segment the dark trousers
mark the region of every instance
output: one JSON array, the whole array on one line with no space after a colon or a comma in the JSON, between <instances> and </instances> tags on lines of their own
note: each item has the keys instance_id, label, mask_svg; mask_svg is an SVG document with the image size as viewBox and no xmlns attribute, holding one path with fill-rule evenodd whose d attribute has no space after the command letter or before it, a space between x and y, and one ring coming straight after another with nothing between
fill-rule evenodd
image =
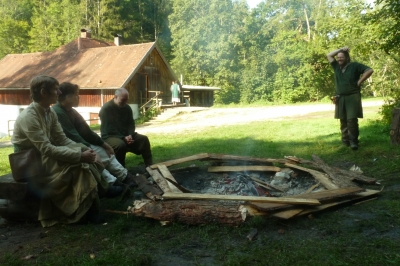
<instances>
[{"instance_id":1,"label":"dark trousers","mask_svg":"<svg viewBox=\"0 0 400 266\"><path fill-rule=\"evenodd\" d=\"M342 135L342 142L348 144L352 143L357 144L358 144L359 129L358 120L357 118L354 118L350 119L340 119L340 127Z\"/></svg>"},{"instance_id":2,"label":"dark trousers","mask_svg":"<svg viewBox=\"0 0 400 266\"><path fill-rule=\"evenodd\" d=\"M114 150L116 158L121 165L125 167L125 160L127 152L131 152L137 155L142 155L142 157L146 166L153 164L152 159L151 147L149 140L147 136L135 133L132 137L134 141L133 143L128 145L123 139L111 137L105 140Z\"/></svg>"}]
</instances>

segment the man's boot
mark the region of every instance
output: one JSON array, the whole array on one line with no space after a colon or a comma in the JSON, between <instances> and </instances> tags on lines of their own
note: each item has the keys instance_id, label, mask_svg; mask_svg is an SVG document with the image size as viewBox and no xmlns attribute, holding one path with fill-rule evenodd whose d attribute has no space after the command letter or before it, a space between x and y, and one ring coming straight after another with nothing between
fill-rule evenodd
<instances>
[{"instance_id":1,"label":"man's boot","mask_svg":"<svg viewBox=\"0 0 400 266\"><path fill-rule=\"evenodd\" d=\"M357 118L347 119L348 134L349 136L350 146L352 150L358 150L358 146L359 140L358 142L359 130L358 120Z\"/></svg>"},{"instance_id":2,"label":"man's boot","mask_svg":"<svg viewBox=\"0 0 400 266\"><path fill-rule=\"evenodd\" d=\"M350 146L350 144L348 130L347 120L345 119L340 119L340 124L341 136L343 145L348 146L346 147Z\"/></svg>"}]
</instances>

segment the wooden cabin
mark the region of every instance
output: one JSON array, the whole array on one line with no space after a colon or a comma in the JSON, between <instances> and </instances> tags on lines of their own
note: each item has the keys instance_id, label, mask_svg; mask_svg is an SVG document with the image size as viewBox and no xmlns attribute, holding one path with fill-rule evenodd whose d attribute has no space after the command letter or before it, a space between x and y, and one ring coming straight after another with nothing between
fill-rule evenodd
<instances>
[{"instance_id":1,"label":"wooden cabin","mask_svg":"<svg viewBox=\"0 0 400 266\"><path fill-rule=\"evenodd\" d=\"M4 115L0 119L0 137L12 134L13 123L21 111L31 103L29 86L32 78L39 75L48 75L56 78L60 83L66 81L80 85L80 106L76 109L87 119L95 119L102 105L113 98L115 90L122 87L126 88L130 94L129 104L133 110L136 119L139 114L139 108L155 99L158 104L171 101L170 85L172 80L177 80L176 76L155 42L119 46L120 40L117 35L114 44L90 38L90 33L82 29L80 37L52 52L42 52L23 54L9 54L0 61L0 112Z\"/></svg>"}]
</instances>

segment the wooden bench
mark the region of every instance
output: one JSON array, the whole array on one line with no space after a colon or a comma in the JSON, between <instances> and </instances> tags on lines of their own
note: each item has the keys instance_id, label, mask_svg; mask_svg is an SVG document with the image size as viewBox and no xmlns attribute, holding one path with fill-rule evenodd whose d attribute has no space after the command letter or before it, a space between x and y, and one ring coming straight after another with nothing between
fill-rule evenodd
<instances>
[{"instance_id":1,"label":"wooden bench","mask_svg":"<svg viewBox=\"0 0 400 266\"><path fill-rule=\"evenodd\" d=\"M16 182L13 178L11 174L7 174L0 177L0 216L6 219L11 220L37 220L40 202L39 198L34 196L29 189L29 184L26 182Z\"/></svg>"}]
</instances>

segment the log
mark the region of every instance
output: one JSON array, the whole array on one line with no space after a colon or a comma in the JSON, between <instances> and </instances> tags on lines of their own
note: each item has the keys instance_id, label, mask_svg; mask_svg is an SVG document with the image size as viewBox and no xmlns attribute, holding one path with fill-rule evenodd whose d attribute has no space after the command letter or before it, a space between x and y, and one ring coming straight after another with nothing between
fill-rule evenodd
<instances>
[{"instance_id":1,"label":"log","mask_svg":"<svg viewBox=\"0 0 400 266\"><path fill-rule=\"evenodd\" d=\"M22 200L28 196L29 195L28 190L28 183L26 182L17 182L13 179L12 174L5 174L7 175L0 176L0 198L3 199L8 199L16 201Z\"/></svg>"},{"instance_id":2,"label":"log","mask_svg":"<svg viewBox=\"0 0 400 266\"><path fill-rule=\"evenodd\" d=\"M267 197L249 196L227 195L202 194L194 193L183 193L179 194L171 193L164 193L163 196L164 199L175 199L198 200L215 200L238 201L242 201L261 202L282 203L293 204L320 205L320 203L318 200L314 199L291 198L273 197Z\"/></svg>"},{"instance_id":3,"label":"log","mask_svg":"<svg viewBox=\"0 0 400 266\"><path fill-rule=\"evenodd\" d=\"M337 185L342 188L349 187L357 187L357 185L352 182L348 177L344 176L336 171L331 167L326 164L322 159L315 155L312 155L313 159L325 173L329 174L328 175L334 182Z\"/></svg>"},{"instance_id":4,"label":"log","mask_svg":"<svg viewBox=\"0 0 400 266\"><path fill-rule=\"evenodd\" d=\"M323 202L329 200L344 197L358 193L365 189L359 188L345 188L343 189L328 190L317 192L285 197L288 198L299 198L312 199L316 199ZM266 203L253 202L249 202L249 206L250 205L256 208L261 211L269 211L287 208L293 207L292 205L288 204Z\"/></svg>"},{"instance_id":5,"label":"log","mask_svg":"<svg viewBox=\"0 0 400 266\"><path fill-rule=\"evenodd\" d=\"M15 201L11 200L0 199L0 216L5 219L12 221L37 221L38 219L39 210L40 204L40 200L38 199L29 198L29 199Z\"/></svg>"},{"instance_id":6,"label":"log","mask_svg":"<svg viewBox=\"0 0 400 266\"><path fill-rule=\"evenodd\" d=\"M157 166L161 173L164 178L165 178L168 185L171 190L171 192L176 193L181 193L183 192L172 183L167 180L170 179L177 183L175 179L169 171L167 167L166 166L162 164L158 164Z\"/></svg>"},{"instance_id":7,"label":"log","mask_svg":"<svg viewBox=\"0 0 400 266\"><path fill-rule=\"evenodd\" d=\"M177 222L193 225L216 223L236 226L241 224L245 221L246 217L240 209L240 203L229 201L224 202L216 201L204 201L200 200L198 201L176 200L166 200L162 201L151 202L135 201L134 206L131 210L134 215L147 217L162 221Z\"/></svg>"},{"instance_id":8,"label":"log","mask_svg":"<svg viewBox=\"0 0 400 266\"><path fill-rule=\"evenodd\" d=\"M209 154L207 153L203 153L199 154L186 157L173 160L166 161L161 163L158 163L166 166L171 166L176 164L183 163L189 161L204 159L209 157ZM151 168L152 169L156 169L158 164L154 164L150 166Z\"/></svg>"},{"instance_id":9,"label":"log","mask_svg":"<svg viewBox=\"0 0 400 266\"><path fill-rule=\"evenodd\" d=\"M390 131L390 143L393 145L400 145L400 108L397 107L393 109L392 114L392 121Z\"/></svg>"},{"instance_id":10,"label":"log","mask_svg":"<svg viewBox=\"0 0 400 266\"><path fill-rule=\"evenodd\" d=\"M327 189L338 189L339 187L333 183L332 182L331 180L322 173L318 171L310 169L295 165L287 163L285 165L291 168L293 168L301 170L309 173L317 180Z\"/></svg>"},{"instance_id":11,"label":"log","mask_svg":"<svg viewBox=\"0 0 400 266\"><path fill-rule=\"evenodd\" d=\"M234 172L253 171L266 171L279 172L281 169L279 167L271 166L262 166L248 165L245 165L241 166L216 166L210 167L208 168L208 172Z\"/></svg>"}]
</instances>

